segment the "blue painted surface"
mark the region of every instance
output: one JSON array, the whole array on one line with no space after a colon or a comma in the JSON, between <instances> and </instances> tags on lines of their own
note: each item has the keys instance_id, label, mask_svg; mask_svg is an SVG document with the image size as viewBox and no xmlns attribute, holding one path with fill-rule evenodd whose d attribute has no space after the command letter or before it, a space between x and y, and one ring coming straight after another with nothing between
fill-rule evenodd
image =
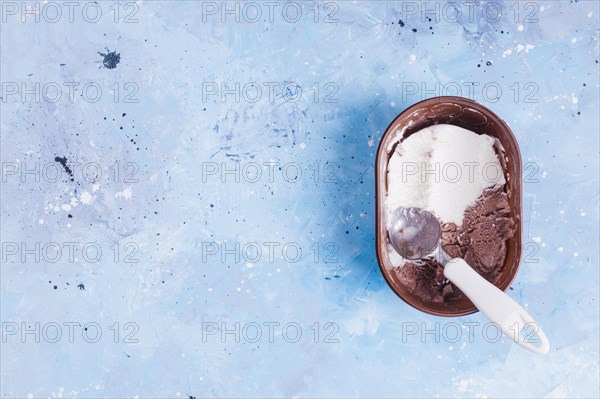
<instances>
[{"instance_id":1,"label":"blue painted surface","mask_svg":"<svg viewBox=\"0 0 600 399\"><path fill-rule=\"evenodd\" d=\"M465 3L375 2L267 3L140 1L125 3L76 3L71 19L65 3L26 3L40 14L23 14L22 2L3 2L1 34L2 227L1 312L2 334L1 397L517 397L593 397L598 395L599 311L598 241L599 161L598 2L486 2L475 7ZM481 314L455 319L438 318L415 311L396 297L381 278L374 252L374 161L377 144L390 121L407 106L431 96L458 92L493 109L510 124L519 142L524 162L524 259L510 295L529 308L550 338L553 350L545 357L531 355L503 338L496 343ZM55 158L66 157L71 176Z\"/></svg>"}]
</instances>

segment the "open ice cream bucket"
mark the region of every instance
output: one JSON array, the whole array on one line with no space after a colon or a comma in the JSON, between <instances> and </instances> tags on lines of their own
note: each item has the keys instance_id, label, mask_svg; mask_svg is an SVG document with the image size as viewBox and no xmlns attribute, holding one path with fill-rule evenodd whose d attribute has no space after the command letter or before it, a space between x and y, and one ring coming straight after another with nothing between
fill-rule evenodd
<instances>
[{"instance_id":1,"label":"open ice cream bucket","mask_svg":"<svg viewBox=\"0 0 600 399\"><path fill-rule=\"evenodd\" d=\"M498 139L504 150L504 154L498 154L506 179L506 189L515 224L515 234L506 242L507 252L502 270L495 284L502 290L507 290L516 276L520 263L522 248L522 173L521 156L517 142L512 132L506 123L492 111L480 104L467 98L452 96L431 98L412 105L395 118L386 130L379 145L376 158L376 249L379 266L386 281L393 291L404 301L419 310L433 315L450 317L467 315L476 312L476 308L468 298L464 297L444 302L436 302L425 300L411 292L391 271L392 264L387 251L388 234L384 218L385 212L385 201L387 190L387 167L396 142L424 128L436 124L449 124L459 126L479 134L486 134Z\"/></svg>"}]
</instances>

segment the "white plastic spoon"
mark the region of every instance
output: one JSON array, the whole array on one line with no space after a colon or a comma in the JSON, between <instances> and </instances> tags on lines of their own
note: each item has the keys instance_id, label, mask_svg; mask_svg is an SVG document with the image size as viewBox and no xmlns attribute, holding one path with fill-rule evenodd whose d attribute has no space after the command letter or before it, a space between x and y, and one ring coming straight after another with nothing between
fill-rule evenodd
<instances>
[{"instance_id":1,"label":"white plastic spoon","mask_svg":"<svg viewBox=\"0 0 600 399\"><path fill-rule=\"evenodd\" d=\"M445 252L440 244L441 234L441 227L437 218L429 212L419 208L400 208L394 214L388 231L391 243L395 250L405 259L419 259L434 253L435 258L444 268L444 276L458 287L487 318L498 325L506 336L525 348L535 353L542 354L548 353L550 348L549 342L545 334L531 316L516 302L504 292L486 280L462 259L458 258L453 259ZM540 345L533 345L530 338L523 335L521 330L532 327L540 340Z\"/></svg>"}]
</instances>

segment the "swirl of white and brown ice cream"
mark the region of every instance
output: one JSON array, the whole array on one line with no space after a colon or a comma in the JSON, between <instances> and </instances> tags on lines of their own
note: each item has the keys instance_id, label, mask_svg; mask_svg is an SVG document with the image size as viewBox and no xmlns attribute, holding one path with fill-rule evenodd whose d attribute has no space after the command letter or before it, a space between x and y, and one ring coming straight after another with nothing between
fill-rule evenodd
<instances>
[{"instance_id":1,"label":"swirl of white and brown ice cream","mask_svg":"<svg viewBox=\"0 0 600 399\"><path fill-rule=\"evenodd\" d=\"M507 252L506 241L514 235L515 227L506 190L506 180L498 156L503 151L497 140L485 134L478 134L454 125L438 124L423 129L401 140L396 146L388 164L387 174L386 221L398 207L418 207L429 211L438 217L442 226L442 246L451 257L461 257L479 273L493 283L501 272ZM405 260L395 252L388 240L388 254L393 265L392 271L405 286L422 299L436 302L449 301L463 295L456 287L445 279L441 265L431 257L415 260Z\"/></svg>"}]
</instances>

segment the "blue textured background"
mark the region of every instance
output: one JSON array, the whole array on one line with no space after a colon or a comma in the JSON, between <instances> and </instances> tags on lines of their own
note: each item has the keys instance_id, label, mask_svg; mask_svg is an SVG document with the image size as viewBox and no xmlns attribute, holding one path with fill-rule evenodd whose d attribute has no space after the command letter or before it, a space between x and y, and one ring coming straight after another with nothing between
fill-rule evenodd
<instances>
[{"instance_id":1,"label":"blue textured background","mask_svg":"<svg viewBox=\"0 0 600 399\"><path fill-rule=\"evenodd\" d=\"M140 1L133 3L101 2L102 18L94 24L82 18L83 1L69 22L67 6L58 2L64 14L57 23L4 13L1 28L1 156L3 165L52 165L56 156L78 163L99 165L104 173L94 186L75 166L73 181L65 174L58 182L2 174L2 243L24 243L29 249L37 243L97 242L104 252L97 263L63 257L55 263L7 255L4 246L1 274L1 316L4 334L12 323L99 323L104 336L96 343L86 342L78 329L72 344L65 335L56 343L19 334L3 336L1 351L1 397L283 397L597 397L599 393L599 181L599 3L595 1L485 2L472 9L458 1L463 14L457 23L443 1L437 5L453 17L421 16L437 4L413 2L420 12L414 14L400 2L337 2L336 24L323 21L335 7L322 2L316 23L313 3L302 3L302 18L294 24L283 19L281 1L272 18L255 23L205 14L199 1ZM380 275L374 251L374 163L376 147L388 123L406 107L426 97L442 94L435 84L462 87L463 94L483 103L508 121L520 144L524 165L524 224L525 258L510 295L528 306L551 340L551 353L544 357L532 355L503 338L495 344L483 340L481 327L453 344L434 335L402 337L403 322L440 330L448 323L486 322L480 314L449 320L429 316L412 309L393 294ZM277 168L272 182L265 173L259 181L202 175L202 164L230 168L272 161L303 168L299 182L286 181ZM257 103L215 95L203 100L203 82L228 85L273 82L293 88L269 100L265 90ZM274 261L264 255L255 263L207 255L202 241L227 245L278 242ZM265 333L257 344L229 335L202 336L202 325L280 322L272 343ZM7 81L30 88L55 81L65 89L62 99L55 102L7 93ZM281 335L282 324L296 322L304 329L301 341L289 344ZM81 98L81 87L92 81L104 90L96 103ZM300 261L281 260L281 247L288 242L303 248ZM111 70L102 65L108 50L120 53L120 62ZM125 244L136 244L138 264L124 262ZM124 342L128 321L138 326L137 343ZM68 100L66 82L81 83L73 101ZM136 164L135 182L126 182L126 163ZM503 9L498 21L482 13ZM315 343L311 326L319 322L320 335ZM337 343L325 343L324 335L333 331ZM112 245L122 248L118 262L113 259ZM117 343L109 326L120 322ZM124 23L123 18L131 13L138 22ZM335 251L335 263L324 256ZM288 99L302 91L297 102Z\"/></svg>"}]
</instances>

